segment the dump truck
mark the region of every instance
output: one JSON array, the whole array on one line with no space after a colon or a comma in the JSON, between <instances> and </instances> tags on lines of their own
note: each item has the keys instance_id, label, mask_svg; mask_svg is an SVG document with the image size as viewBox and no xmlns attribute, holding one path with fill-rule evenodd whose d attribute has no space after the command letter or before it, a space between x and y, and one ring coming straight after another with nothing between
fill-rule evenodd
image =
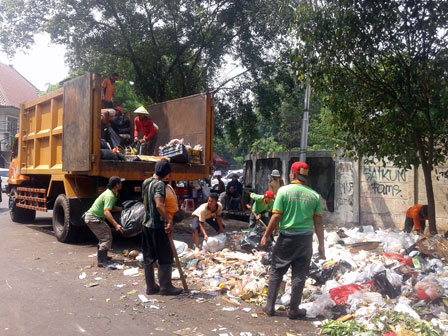
<instances>
[{"instance_id":1,"label":"dump truck","mask_svg":"<svg viewBox=\"0 0 448 336\"><path fill-rule=\"evenodd\" d=\"M33 222L37 211L46 212L53 209L52 222L55 236L60 242L68 243L77 240L83 230L82 214L91 206L98 195L106 189L108 178L118 176L125 179L118 202L129 199L138 199L141 195L141 183L155 172L155 162L137 161L102 160L100 155L101 137L101 77L97 74L86 74L64 83L63 87L54 92L21 105L19 132L12 150L8 183L9 209L11 219L15 222ZM167 143L172 139L184 139L185 144L202 145L201 164L188 164L172 163L171 180L176 181L189 181L210 177L213 160L213 114L214 108L213 95L205 93L147 106L151 118L159 127L156 148Z\"/></svg>"}]
</instances>

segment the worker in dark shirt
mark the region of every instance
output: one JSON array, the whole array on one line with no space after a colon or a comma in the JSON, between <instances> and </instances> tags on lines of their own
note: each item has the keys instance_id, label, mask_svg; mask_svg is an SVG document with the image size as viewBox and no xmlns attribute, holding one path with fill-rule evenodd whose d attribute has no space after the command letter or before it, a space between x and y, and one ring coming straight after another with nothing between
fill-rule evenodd
<instances>
[{"instance_id":1,"label":"worker in dark shirt","mask_svg":"<svg viewBox=\"0 0 448 336\"><path fill-rule=\"evenodd\" d=\"M242 196L243 186L238 180L239 176L236 174L235 173L232 177L232 180L229 182L228 183L226 187L226 188L227 193L232 185L240 196L241 194Z\"/></svg>"},{"instance_id":2,"label":"worker in dark shirt","mask_svg":"<svg viewBox=\"0 0 448 336\"><path fill-rule=\"evenodd\" d=\"M226 187L223 181L222 180L221 171L215 171L214 175L218 181L218 184L213 187L213 190L220 194L226 191Z\"/></svg>"}]
</instances>

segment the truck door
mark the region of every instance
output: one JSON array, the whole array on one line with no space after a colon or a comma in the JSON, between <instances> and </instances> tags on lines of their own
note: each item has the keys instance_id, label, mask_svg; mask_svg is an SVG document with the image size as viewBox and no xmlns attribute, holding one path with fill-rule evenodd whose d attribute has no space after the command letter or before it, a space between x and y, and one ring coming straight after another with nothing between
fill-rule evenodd
<instances>
[{"instance_id":1,"label":"truck door","mask_svg":"<svg viewBox=\"0 0 448 336\"><path fill-rule=\"evenodd\" d=\"M63 130L62 143L62 167L63 171L78 172L86 172L91 169L92 137L92 118L94 111L94 104L98 103L94 97L94 93L99 94L98 88L94 89L97 84L93 79L93 74L87 74L83 76L69 81L64 84Z\"/></svg>"}]
</instances>

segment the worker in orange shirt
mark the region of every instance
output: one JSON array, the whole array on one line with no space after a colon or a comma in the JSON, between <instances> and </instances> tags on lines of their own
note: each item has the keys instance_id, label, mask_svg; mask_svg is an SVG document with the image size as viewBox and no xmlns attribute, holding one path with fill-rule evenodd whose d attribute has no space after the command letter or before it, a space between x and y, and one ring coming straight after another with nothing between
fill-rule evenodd
<instances>
[{"instance_id":1,"label":"worker in orange shirt","mask_svg":"<svg viewBox=\"0 0 448 336\"><path fill-rule=\"evenodd\" d=\"M110 77L105 79L102 84L101 96L102 102L102 108L114 108L114 105L112 101L113 97L115 101L115 83L118 79L120 74L116 73L112 73Z\"/></svg>"},{"instance_id":2,"label":"worker in orange shirt","mask_svg":"<svg viewBox=\"0 0 448 336\"><path fill-rule=\"evenodd\" d=\"M425 222L428 218L428 206L426 205L416 204L408 209L406 213L406 217L405 221L404 232L410 233L413 227L418 233L423 233L425 229Z\"/></svg>"}]
</instances>

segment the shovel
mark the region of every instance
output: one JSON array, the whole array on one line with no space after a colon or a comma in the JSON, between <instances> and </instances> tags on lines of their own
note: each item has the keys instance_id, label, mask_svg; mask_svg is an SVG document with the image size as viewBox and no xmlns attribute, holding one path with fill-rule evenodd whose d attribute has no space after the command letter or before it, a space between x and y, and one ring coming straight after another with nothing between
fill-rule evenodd
<instances>
[{"instance_id":1,"label":"shovel","mask_svg":"<svg viewBox=\"0 0 448 336\"><path fill-rule=\"evenodd\" d=\"M183 287L184 291L187 292L189 291L185 276L183 272L182 267L179 260L176 248L175 247L173 239L171 235L168 235L169 240L172 252L174 256L177 267L179 272Z\"/></svg>"},{"instance_id":2,"label":"shovel","mask_svg":"<svg viewBox=\"0 0 448 336\"><path fill-rule=\"evenodd\" d=\"M260 219L262 218L256 218L258 217L255 213L252 208L248 203L246 206L252 213L255 216L256 220L264 227L265 231L267 228L266 224Z\"/></svg>"}]
</instances>

